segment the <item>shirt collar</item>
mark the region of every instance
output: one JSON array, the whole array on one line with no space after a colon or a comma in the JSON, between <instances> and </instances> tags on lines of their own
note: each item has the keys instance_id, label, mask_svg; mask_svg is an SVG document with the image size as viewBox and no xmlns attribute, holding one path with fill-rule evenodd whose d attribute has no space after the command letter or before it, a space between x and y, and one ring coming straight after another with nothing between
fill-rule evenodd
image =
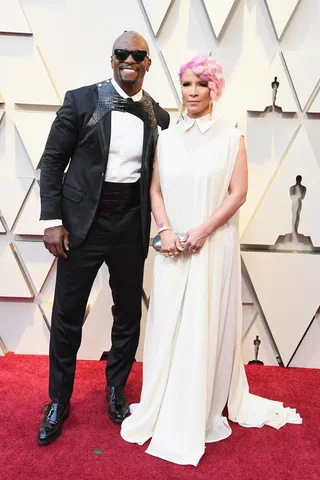
<instances>
[{"instance_id":1,"label":"shirt collar","mask_svg":"<svg viewBox=\"0 0 320 480\"><path fill-rule=\"evenodd\" d=\"M211 119L210 114L207 114L197 119L191 118L190 117L186 115L184 116L183 125L183 130L186 131L190 130L195 124L197 125L202 134L204 134L218 119L214 114Z\"/></svg>"},{"instance_id":2,"label":"shirt collar","mask_svg":"<svg viewBox=\"0 0 320 480\"><path fill-rule=\"evenodd\" d=\"M132 98L133 101L140 101L143 95L142 90L141 90L136 94L134 96L130 97L126 94L114 79L113 77L111 80L112 85L120 96L124 98Z\"/></svg>"}]
</instances>

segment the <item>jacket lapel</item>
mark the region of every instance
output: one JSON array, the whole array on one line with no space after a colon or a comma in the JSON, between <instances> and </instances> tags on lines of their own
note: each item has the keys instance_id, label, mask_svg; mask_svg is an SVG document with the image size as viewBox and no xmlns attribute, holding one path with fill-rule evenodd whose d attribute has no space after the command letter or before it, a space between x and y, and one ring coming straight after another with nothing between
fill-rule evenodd
<instances>
[{"instance_id":1,"label":"jacket lapel","mask_svg":"<svg viewBox=\"0 0 320 480\"><path fill-rule=\"evenodd\" d=\"M98 92L97 107L88 124L88 128L90 128L96 124L98 133L102 156L107 166L110 145L111 133L111 112L113 109L109 101L108 102L110 94L114 101L121 99L109 81L102 84L98 84ZM141 103L139 111L131 112L143 120L144 124L143 146L141 172L141 183L143 191L148 185L150 168L151 168L153 154L158 134L158 131L156 121L151 122L146 110ZM127 110L127 105L122 105L121 101L116 104L116 109L121 110Z\"/></svg>"},{"instance_id":2,"label":"jacket lapel","mask_svg":"<svg viewBox=\"0 0 320 480\"><path fill-rule=\"evenodd\" d=\"M155 146L158 133L157 128L151 128L148 121L145 118L144 125L143 152L142 155L141 178L141 184L143 192L148 187L149 173L151 166L152 168L152 163L154 151Z\"/></svg>"},{"instance_id":3,"label":"jacket lapel","mask_svg":"<svg viewBox=\"0 0 320 480\"><path fill-rule=\"evenodd\" d=\"M98 122L97 126L98 130L98 134L100 143L101 150L103 158L105 161L105 165L107 165L110 144L111 134L111 111L110 111L104 115L102 119Z\"/></svg>"}]
</instances>

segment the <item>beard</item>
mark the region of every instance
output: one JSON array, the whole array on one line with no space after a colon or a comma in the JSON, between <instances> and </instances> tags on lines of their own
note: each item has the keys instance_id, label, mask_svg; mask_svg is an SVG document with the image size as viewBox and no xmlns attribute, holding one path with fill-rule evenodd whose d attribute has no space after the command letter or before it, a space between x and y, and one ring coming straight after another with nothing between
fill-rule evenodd
<instances>
[{"instance_id":1,"label":"beard","mask_svg":"<svg viewBox=\"0 0 320 480\"><path fill-rule=\"evenodd\" d=\"M122 73L121 69L119 72L119 76L122 83L128 85L133 85L137 82L139 77L139 73L137 71L136 74L133 78L133 76L127 76L126 74L122 74Z\"/></svg>"}]
</instances>

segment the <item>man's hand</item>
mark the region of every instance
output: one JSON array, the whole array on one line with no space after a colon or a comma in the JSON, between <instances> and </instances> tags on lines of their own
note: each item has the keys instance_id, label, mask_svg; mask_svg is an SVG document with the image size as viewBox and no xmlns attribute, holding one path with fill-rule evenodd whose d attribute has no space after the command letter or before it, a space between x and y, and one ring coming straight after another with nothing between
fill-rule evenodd
<instances>
[{"instance_id":1,"label":"man's hand","mask_svg":"<svg viewBox=\"0 0 320 480\"><path fill-rule=\"evenodd\" d=\"M65 251L69 251L69 235L67 230L62 226L58 226L56 227L46 228L44 232L43 241L45 246L54 256L62 258L67 258Z\"/></svg>"}]
</instances>

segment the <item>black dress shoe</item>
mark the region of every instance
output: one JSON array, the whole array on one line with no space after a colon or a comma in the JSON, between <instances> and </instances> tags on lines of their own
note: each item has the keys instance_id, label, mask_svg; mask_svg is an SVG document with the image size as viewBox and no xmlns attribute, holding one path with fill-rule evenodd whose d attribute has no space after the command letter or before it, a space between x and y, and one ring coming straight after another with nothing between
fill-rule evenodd
<instances>
[{"instance_id":1,"label":"black dress shoe","mask_svg":"<svg viewBox=\"0 0 320 480\"><path fill-rule=\"evenodd\" d=\"M50 402L47 406L45 411L44 416L40 424L38 439L38 445L46 445L52 442L58 438L62 432L62 423L70 414L70 403L65 404Z\"/></svg>"},{"instance_id":2,"label":"black dress shoe","mask_svg":"<svg viewBox=\"0 0 320 480\"><path fill-rule=\"evenodd\" d=\"M122 423L130 414L129 406L126 399L125 395L124 386L115 387L111 386L112 387L107 387L107 398L109 402L108 414L112 421L116 423Z\"/></svg>"}]
</instances>

